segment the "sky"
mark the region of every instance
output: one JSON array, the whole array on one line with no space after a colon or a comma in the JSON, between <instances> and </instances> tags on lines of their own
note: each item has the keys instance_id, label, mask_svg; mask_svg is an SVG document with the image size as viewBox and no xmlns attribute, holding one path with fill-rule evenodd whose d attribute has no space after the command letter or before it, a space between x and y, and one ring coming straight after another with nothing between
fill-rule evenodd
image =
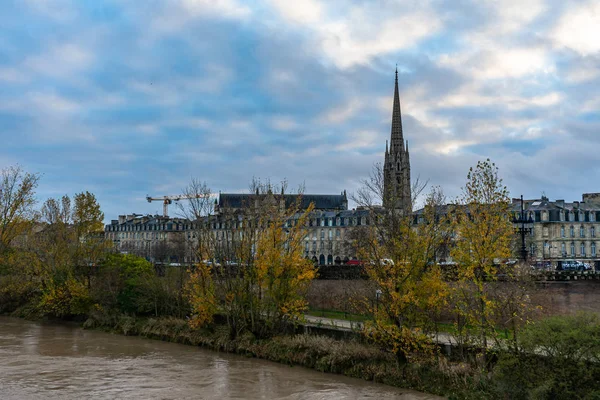
<instances>
[{"instance_id":1,"label":"sky","mask_svg":"<svg viewBox=\"0 0 600 400\"><path fill-rule=\"evenodd\" d=\"M307 193L353 193L368 175L374 163L383 161L386 140L390 135L395 68L397 64L405 140L409 141L412 177L442 187L450 201L461 193L469 167L488 157L495 162L513 197L539 198L543 193L551 199L579 200L583 192L600 192L600 1L531 0L447 0L363 0L2 0L0 16L0 168L15 165L42 175L37 193L40 203L49 198L89 191L96 195L108 221L120 214L163 212L160 202L148 203L145 196L177 195L194 178L207 182L214 192L247 192L252 177L288 182L291 189L304 182Z\"/></svg>"}]
</instances>

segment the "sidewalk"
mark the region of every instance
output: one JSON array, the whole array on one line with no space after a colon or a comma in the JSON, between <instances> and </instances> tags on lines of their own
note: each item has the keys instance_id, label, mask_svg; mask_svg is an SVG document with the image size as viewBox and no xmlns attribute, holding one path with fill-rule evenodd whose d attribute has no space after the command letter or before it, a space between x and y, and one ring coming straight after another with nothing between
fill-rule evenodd
<instances>
[{"instance_id":1,"label":"sidewalk","mask_svg":"<svg viewBox=\"0 0 600 400\"><path fill-rule=\"evenodd\" d=\"M304 316L308 326L317 326L326 327L346 331L356 331L362 328L362 322L358 322L338 319L334 319L309 315ZM436 335L433 338L436 343L442 344L457 345L457 340L452 335L441 332Z\"/></svg>"}]
</instances>

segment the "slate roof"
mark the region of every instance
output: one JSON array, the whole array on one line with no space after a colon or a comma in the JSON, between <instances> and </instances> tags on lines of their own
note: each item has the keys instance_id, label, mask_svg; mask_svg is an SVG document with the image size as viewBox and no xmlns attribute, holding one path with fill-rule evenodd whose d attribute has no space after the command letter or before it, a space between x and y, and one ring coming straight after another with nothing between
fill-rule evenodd
<instances>
[{"instance_id":1,"label":"slate roof","mask_svg":"<svg viewBox=\"0 0 600 400\"><path fill-rule=\"evenodd\" d=\"M313 202L315 206L315 210L347 210L347 201L344 195L329 195L307 194L302 195L292 194L284 194L286 206L288 207L294 204L301 195L301 202L300 209L306 209ZM219 206L225 208L242 208L248 206L252 206L257 196L264 198L267 195L247 194L221 193L219 196ZM280 199L282 195L273 195L276 199Z\"/></svg>"}]
</instances>

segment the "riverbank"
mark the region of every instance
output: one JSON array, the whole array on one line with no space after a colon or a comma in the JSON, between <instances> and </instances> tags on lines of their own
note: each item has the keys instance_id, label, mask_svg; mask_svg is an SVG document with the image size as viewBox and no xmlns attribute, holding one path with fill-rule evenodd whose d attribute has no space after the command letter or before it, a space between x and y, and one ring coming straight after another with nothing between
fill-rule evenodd
<instances>
[{"instance_id":1,"label":"riverbank","mask_svg":"<svg viewBox=\"0 0 600 400\"><path fill-rule=\"evenodd\" d=\"M267 340L257 340L248 334L234 340L229 339L226 326L217 326L213 329L191 329L185 320L173 318L136 318L128 316L107 316L100 314L94 314L82 325L86 329L97 329L113 333L135 336L203 347L214 350L228 352L272 361L292 366L299 366L314 369L318 371L338 374L407 389L411 389L447 397L451 399L486 399L491 397L486 388L487 378L463 364L450 365L443 357L428 361L422 360L399 366L392 354L386 353L373 346L354 340L339 340L328 337L304 334L276 336Z\"/></svg>"}]
</instances>

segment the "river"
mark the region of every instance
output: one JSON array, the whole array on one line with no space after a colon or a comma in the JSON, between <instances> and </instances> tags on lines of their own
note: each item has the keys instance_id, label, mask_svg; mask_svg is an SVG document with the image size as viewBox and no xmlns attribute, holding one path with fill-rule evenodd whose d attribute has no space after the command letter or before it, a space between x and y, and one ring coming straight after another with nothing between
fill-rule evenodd
<instances>
[{"instance_id":1,"label":"river","mask_svg":"<svg viewBox=\"0 0 600 400\"><path fill-rule=\"evenodd\" d=\"M0 316L0 398L5 399L262 399L337 399L397 399L410 400L439 399L439 397L331 374L322 373L300 367L291 367L271 362L207 350L196 347L80 329L79 327L34 322Z\"/></svg>"}]
</instances>

